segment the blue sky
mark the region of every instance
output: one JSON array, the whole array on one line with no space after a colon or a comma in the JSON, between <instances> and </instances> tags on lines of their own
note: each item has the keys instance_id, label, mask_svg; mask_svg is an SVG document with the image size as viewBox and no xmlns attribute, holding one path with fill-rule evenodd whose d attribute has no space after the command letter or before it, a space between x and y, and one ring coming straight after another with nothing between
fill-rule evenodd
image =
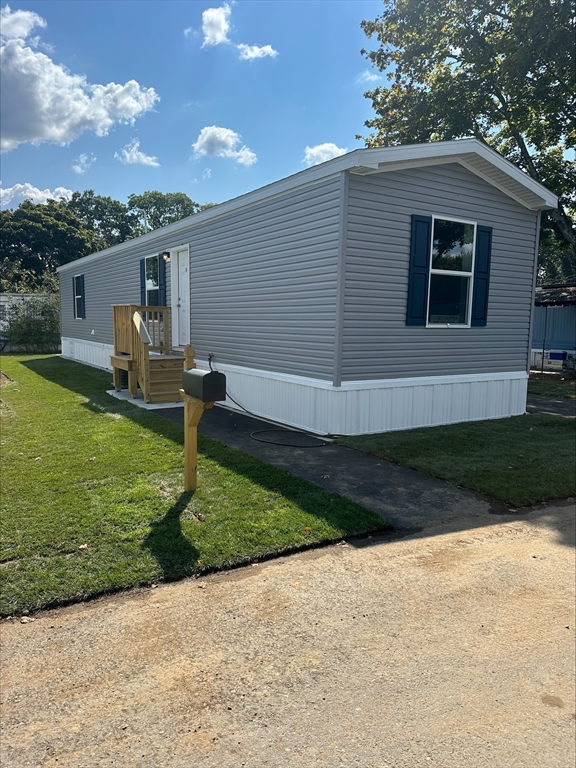
<instances>
[{"instance_id":1,"label":"blue sky","mask_svg":"<svg viewBox=\"0 0 576 768\"><path fill-rule=\"evenodd\" d=\"M15 2L2 6L2 204L14 207L27 195L40 202L49 194L88 189L126 202L128 194L156 189L163 192L182 191L198 202L221 202L274 181L343 152L364 146L354 135L368 133L363 122L374 114L364 91L384 82L360 54L360 48L371 45L360 28L361 19L374 19L383 10L381 0L287 0L240 0L233 2L114 1L43 2Z\"/></svg>"}]
</instances>

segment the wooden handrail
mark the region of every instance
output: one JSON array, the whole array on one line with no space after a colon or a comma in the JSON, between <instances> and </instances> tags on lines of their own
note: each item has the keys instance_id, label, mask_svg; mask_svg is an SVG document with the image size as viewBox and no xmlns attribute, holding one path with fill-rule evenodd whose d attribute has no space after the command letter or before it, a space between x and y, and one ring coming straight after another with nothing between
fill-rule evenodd
<instances>
[{"instance_id":1,"label":"wooden handrail","mask_svg":"<svg viewBox=\"0 0 576 768\"><path fill-rule=\"evenodd\" d=\"M139 311L135 311L132 316L132 357L136 365L137 379L141 389L144 401L149 403L150 397L150 381L149 350L151 341L149 333L144 321Z\"/></svg>"},{"instance_id":2,"label":"wooden handrail","mask_svg":"<svg viewBox=\"0 0 576 768\"><path fill-rule=\"evenodd\" d=\"M114 355L135 355L132 345L132 327L134 313L139 313L148 332L150 351L170 354L170 311L168 307L158 307L132 304L130 305L112 305L113 312L114 340Z\"/></svg>"},{"instance_id":3,"label":"wooden handrail","mask_svg":"<svg viewBox=\"0 0 576 768\"><path fill-rule=\"evenodd\" d=\"M133 312L133 322L139 335L141 342L148 345L152 343L147 327L144 322L139 312Z\"/></svg>"}]
</instances>

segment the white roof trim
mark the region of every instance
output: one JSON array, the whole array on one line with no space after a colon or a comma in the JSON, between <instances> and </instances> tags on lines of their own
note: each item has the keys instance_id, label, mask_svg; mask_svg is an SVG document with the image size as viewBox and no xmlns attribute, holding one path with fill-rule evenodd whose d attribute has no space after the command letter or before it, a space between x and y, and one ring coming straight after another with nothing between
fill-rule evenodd
<instances>
[{"instance_id":1,"label":"white roof trim","mask_svg":"<svg viewBox=\"0 0 576 768\"><path fill-rule=\"evenodd\" d=\"M210 208L162 228L59 267L58 272L76 268L79 261L86 263L120 252L137 242L141 245L149 243L152 251L155 241L160 241L185 229L197 226L241 208L275 196L295 188L317 183L345 171L361 174L398 170L402 168L454 162L459 163L530 210L540 210L556 208L559 203L556 196L489 147L475 138L450 141L355 150ZM475 160L482 168L475 168ZM164 247L158 242L158 248ZM492 178L491 169L495 172Z\"/></svg>"}]
</instances>

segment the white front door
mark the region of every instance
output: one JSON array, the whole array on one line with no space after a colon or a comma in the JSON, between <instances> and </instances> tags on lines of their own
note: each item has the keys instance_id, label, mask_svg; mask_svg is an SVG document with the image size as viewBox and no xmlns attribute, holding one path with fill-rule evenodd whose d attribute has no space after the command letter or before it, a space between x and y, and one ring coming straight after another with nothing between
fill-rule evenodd
<instances>
[{"instance_id":1,"label":"white front door","mask_svg":"<svg viewBox=\"0 0 576 768\"><path fill-rule=\"evenodd\" d=\"M173 346L182 347L190 343L190 285L189 262L189 248L185 247L174 252L171 259L171 295L173 326Z\"/></svg>"}]
</instances>

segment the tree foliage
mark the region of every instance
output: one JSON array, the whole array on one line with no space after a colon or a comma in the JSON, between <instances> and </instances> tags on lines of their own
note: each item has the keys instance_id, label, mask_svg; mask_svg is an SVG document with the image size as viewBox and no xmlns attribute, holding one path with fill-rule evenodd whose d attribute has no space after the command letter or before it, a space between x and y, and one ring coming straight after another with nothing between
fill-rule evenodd
<instances>
[{"instance_id":1,"label":"tree foliage","mask_svg":"<svg viewBox=\"0 0 576 768\"><path fill-rule=\"evenodd\" d=\"M365 140L368 147L455 139L472 135L490 145L560 197L560 207L543 215L543 253L560 252L569 258L568 273L576 273L576 231L574 225L576 206L576 166L566 153L576 147L575 5L573 0L432 0L384 0L384 11L375 21L362 21L362 27L368 38L375 37L380 45L373 51L361 51L378 69L387 73L389 85L367 92L377 116L365 124L375 131Z\"/></svg>"},{"instance_id":2,"label":"tree foliage","mask_svg":"<svg viewBox=\"0 0 576 768\"><path fill-rule=\"evenodd\" d=\"M65 209L74 213L85 228L95 233L100 241L100 250L123 242L140 234L140 223L137 215L129 210L128 206L108 196L97 195L90 189L83 192L74 192L70 200L61 200L61 204Z\"/></svg>"},{"instance_id":3,"label":"tree foliage","mask_svg":"<svg viewBox=\"0 0 576 768\"><path fill-rule=\"evenodd\" d=\"M134 212L137 216L144 232L157 229L192 215L210 206L211 205L201 205L193 201L189 196L182 192L164 193L157 191L147 191L139 195L131 194L128 198L128 210Z\"/></svg>"},{"instance_id":4,"label":"tree foliage","mask_svg":"<svg viewBox=\"0 0 576 768\"><path fill-rule=\"evenodd\" d=\"M49 200L44 205L25 200L15 210L7 209L0 212L0 291L5 292L56 292L58 283L55 271L58 266L125 241L149 231L177 221L212 206L210 204L200 205L183 193L146 192L141 195L130 195L128 206L110 197L95 195L93 190L74 192L70 200Z\"/></svg>"},{"instance_id":5,"label":"tree foliage","mask_svg":"<svg viewBox=\"0 0 576 768\"><path fill-rule=\"evenodd\" d=\"M20 204L16 210L7 209L0 212L0 261L3 283L8 283L10 277L14 284L12 288L7 284L4 288L11 290L28 290L30 286L35 290L41 290L48 276L54 273L57 267L93 252L99 249L99 240L94 232L85 228L76 216L54 200L50 200L45 204L36 204L26 200Z\"/></svg>"},{"instance_id":6,"label":"tree foliage","mask_svg":"<svg viewBox=\"0 0 576 768\"><path fill-rule=\"evenodd\" d=\"M25 269L19 260L12 260L7 257L0 258L0 293L34 293L39 292L43 294L47 294L58 293L59 287L58 277L56 273L47 269L41 276L38 276L34 270Z\"/></svg>"}]
</instances>

